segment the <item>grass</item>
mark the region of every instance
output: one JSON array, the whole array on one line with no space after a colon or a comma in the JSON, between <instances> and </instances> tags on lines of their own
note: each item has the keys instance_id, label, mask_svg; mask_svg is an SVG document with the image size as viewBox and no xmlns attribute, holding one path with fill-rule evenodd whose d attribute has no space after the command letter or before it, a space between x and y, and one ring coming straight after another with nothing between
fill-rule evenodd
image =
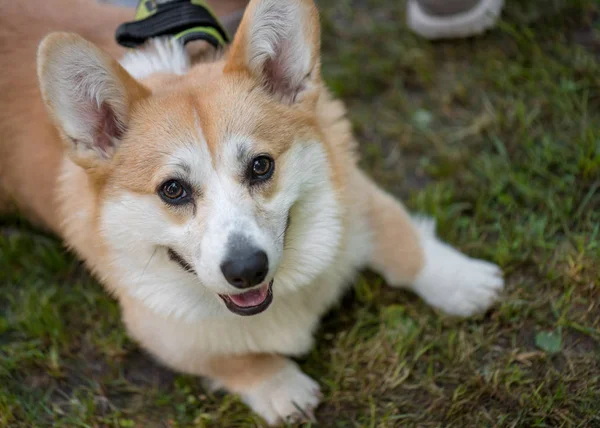
<instances>
[{"instance_id":1,"label":"grass","mask_svg":"<svg viewBox=\"0 0 600 428\"><path fill-rule=\"evenodd\" d=\"M501 25L483 37L461 41L431 43L414 36L404 27L404 3L380 0L320 1L324 33L324 76L335 93L347 102L363 156L362 164L383 186L404 199L412 210L436 216L441 236L471 255L495 261L506 271L507 289L502 302L486 314L463 322L441 316L409 293L389 290L380 278L367 272L357 279L353 292L322 323L317 348L300 363L324 387L325 399L317 414L321 426L499 427L600 427L600 5L593 0L553 0L509 1ZM4 220L0 232L0 426L112 426L116 427L203 426L244 427L262 424L236 397L207 394L198 378L176 374L156 365L125 335L116 305L59 242L16 220Z\"/></svg>"}]
</instances>

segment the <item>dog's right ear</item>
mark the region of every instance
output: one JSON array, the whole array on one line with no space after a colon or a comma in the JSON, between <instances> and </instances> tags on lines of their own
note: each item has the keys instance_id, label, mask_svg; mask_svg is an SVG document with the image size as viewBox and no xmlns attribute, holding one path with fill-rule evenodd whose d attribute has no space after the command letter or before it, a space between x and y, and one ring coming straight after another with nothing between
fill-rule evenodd
<instances>
[{"instance_id":1,"label":"dog's right ear","mask_svg":"<svg viewBox=\"0 0 600 428\"><path fill-rule=\"evenodd\" d=\"M74 162L85 168L96 168L108 164L127 129L129 117L134 104L148 95L148 91L126 72L116 61L89 42L74 34L64 33L52 33L41 42L38 52L38 75L42 96L65 141L69 155Z\"/></svg>"},{"instance_id":2,"label":"dog's right ear","mask_svg":"<svg viewBox=\"0 0 600 428\"><path fill-rule=\"evenodd\" d=\"M230 51L228 60L224 69L224 73L248 73L264 86L275 97L289 104L293 104L300 101L320 86L320 28L318 12L313 0L252 0L246 10Z\"/></svg>"}]
</instances>

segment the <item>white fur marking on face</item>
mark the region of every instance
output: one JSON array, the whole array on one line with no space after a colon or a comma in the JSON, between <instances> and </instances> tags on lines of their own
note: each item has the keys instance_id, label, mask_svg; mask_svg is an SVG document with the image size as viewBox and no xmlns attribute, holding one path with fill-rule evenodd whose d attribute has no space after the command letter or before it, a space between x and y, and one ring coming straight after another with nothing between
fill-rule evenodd
<instances>
[{"instance_id":1,"label":"white fur marking on face","mask_svg":"<svg viewBox=\"0 0 600 428\"><path fill-rule=\"evenodd\" d=\"M425 257L425 263L423 268L412 285L411 289L431 305L453 315L466 316L486 310L498 297L498 293L502 290L504 283L501 270L497 265L481 260L471 258L439 240L435 235L435 223L428 219L415 219L415 225L420 235Z\"/></svg>"},{"instance_id":2,"label":"white fur marking on face","mask_svg":"<svg viewBox=\"0 0 600 428\"><path fill-rule=\"evenodd\" d=\"M241 393L242 399L257 413L266 420L269 425L274 425L281 422L291 422L304 420L308 417L314 419L313 412L320 400L321 396L319 385L312 379L302 372L295 363L288 361L285 367L269 379L261 384Z\"/></svg>"},{"instance_id":3,"label":"white fur marking on face","mask_svg":"<svg viewBox=\"0 0 600 428\"><path fill-rule=\"evenodd\" d=\"M223 286L229 287L219 267L226 257L229 239L232 235L241 236L250 241L252 245L266 253L269 261L269 272L266 281L272 279L279 265L283 242L280 238L285 228L287 212L279 209L272 210L257 196L253 197L243 176L247 166L246 159L239 156L242 149L251 153L252 138L237 135L229 137L221 144L214 163L214 168L205 183L209 196L204 202L203 210L206 226L202 239L199 264L201 278L207 283L223 283Z\"/></svg>"},{"instance_id":4,"label":"white fur marking on face","mask_svg":"<svg viewBox=\"0 0 600 428\"><path fill-rule=\"evenodd\" d=\"M186 74L189 70L190 66L190 62L188 54L182 44L177 41L170 38L153 38L145 45L129 52L121 59L120 63L134 78L141 79L149 76L155 73L170 73L180 75Z\"/></svg>"},{"instance_id":5,"label":"white fur marking on face","mask_svg":"<svg viewBox=\"0 0 600 428\"><path fill-rule=\"evenodd\" d=\"M342 235L341 210L337 195L330 180L327 156L322 146L317 143L295 144L278 163L283 163L283 170L280 180L280 186L283 190L270 203L289 210L291 222L286 237L286 248L277 277L278 288L282 293L294 290L312 281L326 269L338 254L338 249Z\"/></svg>"}]
</instances>

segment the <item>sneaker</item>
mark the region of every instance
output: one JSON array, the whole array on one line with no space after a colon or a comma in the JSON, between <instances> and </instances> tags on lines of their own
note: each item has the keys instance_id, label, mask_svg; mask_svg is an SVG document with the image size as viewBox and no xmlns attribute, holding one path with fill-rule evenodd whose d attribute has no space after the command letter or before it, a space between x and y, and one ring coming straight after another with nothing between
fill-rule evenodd
<instances>
[{"instance_id":1,"label":"sneaker","mask_svg":"<svg viewBox=\"0 0 600 428\"><path fill-rule=\"evenodd\" d=\"M241 21L245 8L247 5L249 0L213 0L207 2L207 3L219 18L221 23L228 33L232 36L234 35ZM139 3L139 0L97 0L98 2L111 4L119 6L136 8ZM162 0L162 2L167 2L170 0Z\"/></svg>"},{"instance_id":2,"label":"sneaker","mask_svg":"<svg viewBox=\"0 0 600 428\"><path fill-rule=\"evenodd\" d=\"M494 26L502 10L504 0L408 0L407 18L409 27L416 33L428 39L461 38L479 34Z\"/></svg>"}]
</instances>

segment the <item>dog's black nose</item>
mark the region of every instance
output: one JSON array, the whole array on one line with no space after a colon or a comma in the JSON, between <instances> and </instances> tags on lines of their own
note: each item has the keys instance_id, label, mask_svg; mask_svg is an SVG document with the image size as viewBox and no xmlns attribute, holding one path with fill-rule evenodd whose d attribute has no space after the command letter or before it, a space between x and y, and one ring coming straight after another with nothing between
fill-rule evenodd
<instances>
[{"instance_id":1,"label":"dog's black nose","mask_svg":"<svg viewBox=\"0 0 600 428\"><path fill-rule=\"evenodd\" d=\"M252 247L247 247L239 248L229 252L225 260L220 266L222 272L227 281L234 287L242 289L248 288L259 284L263 282L268 272L268 258L265 252Z\"/></svg>"}]
</instances>

